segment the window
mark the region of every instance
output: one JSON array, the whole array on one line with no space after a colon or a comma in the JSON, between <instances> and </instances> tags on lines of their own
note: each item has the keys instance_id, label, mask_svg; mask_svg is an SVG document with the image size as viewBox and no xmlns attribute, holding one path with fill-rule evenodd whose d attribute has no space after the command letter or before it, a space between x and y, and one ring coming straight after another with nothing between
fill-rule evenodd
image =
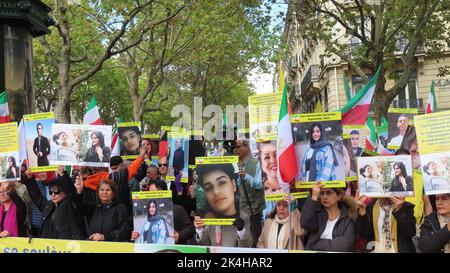
<instances>
[{"instance_id":1,"label":"window","mask_svg":"<svg viewBox=\"0 0 450 273\"><path fill-rule=\"evenodd\" d=\"M419 100L418 93L418 87L417 74L416 70L414 70L409 79L407 85L406 85L404 90L397 95L396 100L398 100L397 107L402 108L416 108L420 106L418 100ZM396 71L397 76L401 76L402 72L403 71Z\"/></svg>"}]
</instances>

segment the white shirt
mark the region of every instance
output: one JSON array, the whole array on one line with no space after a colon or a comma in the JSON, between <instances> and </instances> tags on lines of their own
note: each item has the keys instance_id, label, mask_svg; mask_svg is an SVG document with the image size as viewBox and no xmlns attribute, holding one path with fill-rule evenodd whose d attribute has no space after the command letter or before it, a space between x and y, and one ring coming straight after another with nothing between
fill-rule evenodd
<instances>
[{"instance_id":1,"label":"white shirt","mask_svg":"<svg viewBox=\"0 0 450 273\"><path fill-rule=\"evenodd\" d=\"M391 139L390 143L388 144L394 146L398 146L398 148L401 144L404 137L405 136L399 135Z\"/></svg>"},{"instance_id":2,"label":"white shirt","mask_svg":"<svg viewBox=\"0 0 450 273\"><path fill-rule=\"evenodd\" d=\"M327 239L332 240L332 233L335 225L339 218L338 216L335 220L328 220L325 228L324 232L321 234L320 239Z\"/></svg>"}]
</instances>

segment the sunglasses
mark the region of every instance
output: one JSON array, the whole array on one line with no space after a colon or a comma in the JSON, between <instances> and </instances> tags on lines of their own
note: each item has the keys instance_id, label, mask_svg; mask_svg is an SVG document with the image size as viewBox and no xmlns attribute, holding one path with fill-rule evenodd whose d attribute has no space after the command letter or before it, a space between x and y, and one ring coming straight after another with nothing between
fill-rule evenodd
<instances>
[{"instance_id":1,"label":"sunglasses","mask_svg":"<svg viewBox=\"0 0 450 273\"><path fill-rule=\"evenodd\" d=\"M166 164L159 164L158 163L159 167L166 166L168 165Z\"/></svg>"},{"instance_id":2,"label":"sunglasses","mask_svg":"<svg viewBox=\"0 0 450 273\"><path fill-rule=\"evenodd\" d=\"M61 191L54 191L50 190L49 193L50 196L54 194L58 195L59 193L60 195Z\"/></svg>"}]
</instances>

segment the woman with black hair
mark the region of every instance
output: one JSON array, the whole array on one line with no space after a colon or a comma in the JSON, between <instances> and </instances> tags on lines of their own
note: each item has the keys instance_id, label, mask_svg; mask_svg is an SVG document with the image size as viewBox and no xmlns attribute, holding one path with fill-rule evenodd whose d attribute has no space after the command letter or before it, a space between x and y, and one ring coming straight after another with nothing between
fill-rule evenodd
<instances>
[{"instance_id":1,"label":"woman with black hair","mask_svg":"<svg viewBox=\"0 0 450 273\"><path fill-rule=\"evenodd\" d=\"M391 184L391 187L390 192L410 191L414 191L413 181L412 177L407 175L406 169L405 165L401 162L396 162L393 166L395 176Z\"/></svg>"},{"instance_id":2,"label":"woman with black hair","mask_svg":"<svg viewBox=\"0 0 450 273\"><path fill-rule=\"evenodd\" d=\"M134 126L130 127L119 127L118 130L121 142L120 150L120 154L123 156L132 155L139 155L139 150L141 138L140 134L140 130L138 126Z\"/></svg>"},{"instance_id":3,"label":"woman with black hair","mask_svg":"<svg viewBox=\"0 0 450 273\"><path fill-rule=\"evenodd\" d=\"M20 177L20 174L18 166L17 166L15 158L13 156L9 156L11 157L8 157L8 167L6 177L8 179L12 178L16 178Z\"/></svg>"},{"instance_id":4,"label":"woman with black hair","mask_svg":"<svg viewBox=\"0 0 450 273\"><path fill-rule=\"evenodd\" d=\"M105 146L105 142L104 138L103 133L98 131L94 131L91 135L92 146L89 149L87 153L84 161L87 162L109 162L110 160L111 151L110 148Z\"/></svg>"},{"instance_id":5,"label":"woman with black hair","mask_svg":"<svg viewBox=\"0 0 450 273\"><path fill-rule=\"evenodd\" d=\"M309 133L310 145L306 150L303 157L301 169L302 177L302 181L331 181L336 180L335 168L339 165L331 144L326 140L325 133L320 123L315 122L311 125Z\"/></svg>"},{"instance_id":6,"label":"woman with black hair","mask_svg":"<svg viewBox=\"0 0 450 273\"><path fill-rule=\"evenodd\" d=\"M142 228L141 234L143 235L139 237L138 243L144 243L163 244L167 243L169 236L169 231L165 219L159 214L157 201L154 199L150 199L147 204L147 219Z\"/></svg>"},{"instance_id":7,"label":"woman with black hair","mask_svg":"<svg viewBox=\"0 0 450 273\"><path fill-rule=\"evenodd\" d=\"M236 185L237 174L233 164L209 164L205 165L197 165L198 180L197 185L197 199L204 198L205 207L204 212L199 214L203 217L195 216L194 224L197 233L196 238L198 243L202 245L215 246L240 247L252 247L252 238L250 226L250 217L244 212L239 210L237 205L239 201L237 193L237 183ZM236 219L234 225L226 226L206 226L201 218L231 218Z\"/></svg>"}]
</instances>

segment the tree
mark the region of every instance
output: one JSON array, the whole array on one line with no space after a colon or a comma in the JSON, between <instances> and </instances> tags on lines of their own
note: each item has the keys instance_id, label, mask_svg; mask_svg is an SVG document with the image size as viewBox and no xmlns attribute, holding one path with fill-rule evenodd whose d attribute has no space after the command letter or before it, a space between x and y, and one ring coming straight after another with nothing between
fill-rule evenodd
<instances>
[{"instance_id":1,"label":"tree","mask_svg":"<svg viewBox=\"0 0 450 273\"><path fill-rule=\"evenodd\" d=\"M445 50L446 42L448 43L449 21L450 16L448 0L417 0L413 1L405 0L394 1L384 0L371 1L359 0L345 2L334 0L329 1L317 0L309 0L301 2L297 1L292 3L297 11L297 17L305 16L305 36L309 39L324 42L327 55L335 54L348 63L352 70L360 76L366 83L370 78L365 74L369 71L373 76L380 65L382 70L378 79L374 98L374 109L379 122L382 116L386 116L389 106L393 100L405 87L411 74L414 70L415 54L419 49L423 49L430 55L438 56ZM386 76L395 78L395 85L387 90L385 88ZM400 76L393 73L394 67L400 63L404 69ZM343 32L346 39L342 40ZM348 43L351 38L354 43ZM400 50L400 55L395 53Z\"/></svg>"}]
</instances>

